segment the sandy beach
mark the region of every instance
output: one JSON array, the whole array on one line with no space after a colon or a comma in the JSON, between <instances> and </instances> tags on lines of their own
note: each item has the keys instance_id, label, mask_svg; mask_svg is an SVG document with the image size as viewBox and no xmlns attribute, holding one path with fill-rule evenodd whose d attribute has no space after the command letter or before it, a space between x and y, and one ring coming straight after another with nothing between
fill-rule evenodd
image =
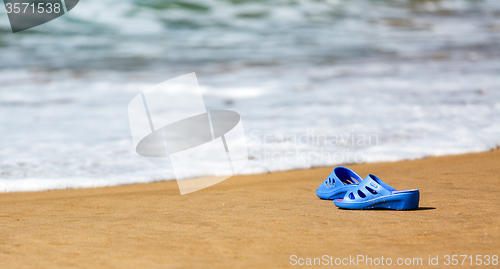
<instances>
[{"instance_id":1,"label":"sandy beach","mask_svg":"<svg viewBox=\"0 0 500 269\"><path fill-rule=\"evenodd\" d=\"M411 266L422 268L500 268L500 4L500 0L299 1L295 0L237 1L198 0L38 1L36 5L10 0L0 18L0 268L274 268L313 267L378 268ZM371 173L398 190L420 189L420 207L410 211L338 209L332 201L319 199L315 191L338 164L344 164L365 179ZM208 184L237 173L243 173L212 186Z\"/></svg>"},{"instance_id":2,"label":"sandy beach","mask_svg":"<svg viewBox=\"0 0 500 269\"><path fill-rule=\"evenodd\" d=\"M330 172L332 167L233 177L221 183L198 192L181 196L175 181L104 188L0 194L0 258L3 268L76 268L264 268L293 267L292 255L298 258L320 258L326 255L336 258L363 255L372 258L391 258L394 264L397 258L421 258L425 266L430 258L439 257L439 267L445 267L445 255L500 255L500 150L481 153L429 158L413 161L352 165L347 166L363 176L373 173L397 189L419 188L421 192L420 209L412 211L354 211L337 209L331 201L317 199L315 189ZM356 266L343 267L370 267L362 262Z\"/></svg>"}]
</instances>

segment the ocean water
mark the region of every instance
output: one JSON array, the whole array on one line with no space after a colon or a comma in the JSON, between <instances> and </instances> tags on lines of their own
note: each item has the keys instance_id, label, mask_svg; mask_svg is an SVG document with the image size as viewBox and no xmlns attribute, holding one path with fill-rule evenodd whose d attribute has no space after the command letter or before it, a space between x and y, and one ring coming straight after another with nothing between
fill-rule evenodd
<instances>
[{"instance_id":1,"label":"ocean water","mask_svg":"<svg viewBox=\"0 0 500 269\"><path fill-rule=\"evenodd\" d=\"M351 163L394 161L491 150L500 146L500 2L495 0L473 1L398 1L226 0L180 1L140 0L105 1L85 0L61 18L24 32L12 34L4 8L0 13L0 192L6 192L106 186L174 179L168 159L141 157L135 153L129 128L127 110L128 102L142 91L160 82L196 71L207 109L232 109L241 115L246 134L250 161L242 173L247 174Z\"/></svg>"}]
</instances>

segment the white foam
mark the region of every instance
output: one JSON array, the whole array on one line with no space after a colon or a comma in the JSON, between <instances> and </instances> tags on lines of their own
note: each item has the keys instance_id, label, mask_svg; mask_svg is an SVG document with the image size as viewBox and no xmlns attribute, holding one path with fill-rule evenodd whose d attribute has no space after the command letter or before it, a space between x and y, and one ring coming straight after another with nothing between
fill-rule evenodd
<instances>
[{"instance_id":1,"label":"white foam","mask_svg":"<svg viewBox=\"0 0 500 269\"><path fill-rule=\"evenodd\" d=\"M404 2L280 1L236 4L215 0L193 1L207 10L197 10L173 5L164 9L155 9L133 0L105 2L90 0L81 2L69 14L21 34L0 35L0 119L2 135L0 141L0 191L27 191L87 187L98 187L174 179L166 159L144 158L135 154L127 118L127 104L140 92L158 83L196 70L207 109L230 109L240 113L247 134L250 160L243 173L251 174L347 163L393 161L489 150L500 146L500 82L498 78L499 38L500 17L493 15L500 12L500 2L495 0L472 3L466 0L429 2L409 6ZM6 13L0 13L0 31L10 31ZM210 176L206 170L192 176ZM363 137L372 139L364 144Z\"/></svg>"}]
</instances>

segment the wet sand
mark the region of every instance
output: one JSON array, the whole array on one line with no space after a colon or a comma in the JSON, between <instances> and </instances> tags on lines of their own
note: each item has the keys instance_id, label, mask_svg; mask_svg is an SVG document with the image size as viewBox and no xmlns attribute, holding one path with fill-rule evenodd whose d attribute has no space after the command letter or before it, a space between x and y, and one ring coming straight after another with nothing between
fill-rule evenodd
<instances>
[{"instance_id":1,"label":"wet sand","mask_svg":"<svg viewBox=\"0 0 500 269\"><path fill-rule=\"evenodd\" d=\"M421 189L420 210L408 211L354 211L337 209L331 201L321 200L315 196L316 187L329 175L332 167L233 177L219 184L197 192L181 196L175 181L103 188L0 194L0 260L3 268L206 268L264 268L291 267L296 262L308 262L298 258L321 258L325 255L338 258L361 255L371 258L390 258L394 264L398 258L422 258L423 266L428 265L429 254L433 258L439 255L439 267L445 267L445 255L496 255L500 255L500 150L481 153L430 158L403 162L347 165L362 176L372 173L397 189ZM356 266L343 266L356 268L369 267L363 261ZM468 258L464 264L471 264Z\"/></svg>"}]
</instances>

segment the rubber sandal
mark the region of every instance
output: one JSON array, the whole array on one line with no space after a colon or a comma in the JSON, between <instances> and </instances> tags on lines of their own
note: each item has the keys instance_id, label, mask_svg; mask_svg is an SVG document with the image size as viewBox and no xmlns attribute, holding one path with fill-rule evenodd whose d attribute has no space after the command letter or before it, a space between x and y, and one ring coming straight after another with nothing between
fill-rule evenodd
<instances>
[{"instance_id":1,"label":"rubber sandal","mask_svg":"<svg viewBox=\"0 0 500 269\"><path fill-rule=\"evenodd\" d=\"M374 175L370 174L358 185L347 193L343 199L335 199L334 204L338 207L346 209L367 209L382 208L398 210L409 210L418 208L419 200L419 190L417 189L398 191L384 182Z\"/></svg>"},{"instance_id":2,"label":"rubber sandal","mask_svg":"<svg viewBox=\"0 0 500 269\"><path fill-rule=\"evenodd\" d=\"M335 167L327 179L320 185L316 191L317 196L322 199L326 199L330 200L344 197L347 192L357 185L363 180L360 176L350 169L343 167Z\"/></svg>"}]
</instances>

